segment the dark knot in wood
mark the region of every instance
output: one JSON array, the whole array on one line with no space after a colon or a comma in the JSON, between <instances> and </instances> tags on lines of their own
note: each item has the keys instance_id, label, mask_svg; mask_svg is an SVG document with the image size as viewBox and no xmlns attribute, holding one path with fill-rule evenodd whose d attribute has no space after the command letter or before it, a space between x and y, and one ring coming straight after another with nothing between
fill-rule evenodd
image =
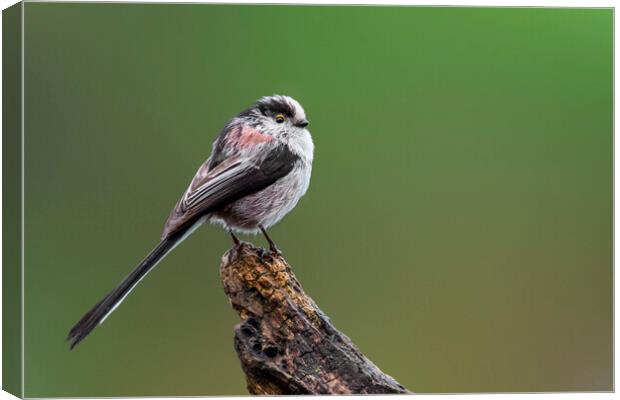
<instances>
[{"instance_id":1,"label":"dark knot in wood","mask_svg":"<svg viewBox=\"0 0 620 400\"><path fill-rule=\"evenodd\" d=\"M306 295L287 262L280 256L270 254L247 243L241 243L224 254L220 270L224 289L233 307L239 314L242 321L235 328L235 347L246 375L248 391L253 394L357 394L410 393L392 378L382 372L360 352L347 336L337 330L310 297Z\"/></svg>"}]
</instances>

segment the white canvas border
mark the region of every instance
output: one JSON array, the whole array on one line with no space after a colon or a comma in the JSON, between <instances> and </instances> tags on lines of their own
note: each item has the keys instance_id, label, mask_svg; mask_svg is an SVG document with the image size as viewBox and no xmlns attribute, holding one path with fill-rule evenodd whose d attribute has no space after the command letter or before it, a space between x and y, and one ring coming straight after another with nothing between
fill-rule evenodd
<instances>
[{"instance_id":1,"label":"white canvas border","mask_svg":"<svg viewBox=\"0 0 620 400\"><path fill-rule=\"evenodd\" d=\"M598 0L582 1L575 0L565 1L550 0L504 1L500 0L490 1L477 0L471 1L446 1L428 0L424 2L403 0L376 1L368 0L325 0L303 1L297 0L275 1L245 0L236 3L247 4L308 4L331 5L397 5L420 6L469 6L490 7L494 6L503 7L581 7L585 8L600 7L615 7L615 2ZM463 399L467 400L482 396L491 396L495 399L514 399L516 395L546 399L582 399L585 395L589 398L605 399L615 397L615 393L573 393L529 394L520 393L500 394L486 394L469 394L457 395ZM21 172L22 196L23 203L24 197L24 103L24 46L22 46L22 100L21 104L22 116L21 148L22 164ZM24 331L24 241L25 237L24 224L24 208L22 203L21 224L22 231L21 244L21 250L22 268L21 272L22 286L22 298L21 310L22 335ZM232 4L235 2L224 0L197 1L187 0L181 1L159 0L149 0L141 3L209 3ZM619 166L615 164L616 143L614 134L614 209L618 206L618 200L615 195L616 179ZM24 342L22 337L22 393L24 393L25 381ZM614 78L614 133L616 117L618 112L615 100L617 84ZM614 327L615 329L615 313L617 309L617 300L615 296L616 276L614 268ZM615 369L616 341L616 333L614 329L614 383L618 377ZM14 4L13 0L0 0L0 5L4 9ZM616 33L614 28L614 77L617 71L617 65L615 61L616 45ZM22 7L22 45L24 42L24 13L25 7ZM13 398L10 394L0 391L0 400ZM455 395L447 395L437 394L432 397L438 399L446 399ZM614 249L617 243L615 234L616 216L614 211ZM372 396L376 398L394 398L394 394L389 396ZM69 1L63 2L107 2L105 1ZM350 399L362 398L362 396L346 396ZM25 0L26 3L45 0ZM169 399L183 399L180 397L165 397ZM616 254L614 250L614 266L616 265ZM3 145L0 140L0 156ZM0 332L3 325L0 319ZM0 108L3 103L0 96ZM3 234L0 230L0 242ZM3 252L0 247L0 257ZM1 28L0 30L0 44L1 42ZM270 396L264 398L276 398ZM0 174L2 168L0 163Z\"/></svg>"}]
</instances>

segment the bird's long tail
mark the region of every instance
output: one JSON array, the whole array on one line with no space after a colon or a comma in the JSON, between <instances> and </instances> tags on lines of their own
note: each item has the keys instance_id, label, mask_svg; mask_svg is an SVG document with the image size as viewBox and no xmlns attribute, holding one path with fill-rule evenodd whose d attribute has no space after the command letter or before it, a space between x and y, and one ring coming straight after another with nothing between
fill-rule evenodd
<instances>
[{"instance_id":1,"label":"bird's long tail","mask_svg":"<svg viewBox=\"0 0 620 400\"><path fill-rule=\"evenodd\" d=\"M178 244L188 235L176 234L168 238L162 240L137 266L131 273L124 278L122 282L100 301L78 321L70 331L67 338L72 349L79 343L95 328L107 318L141 280L145 276Z\"/></svg>"}]
</instances>

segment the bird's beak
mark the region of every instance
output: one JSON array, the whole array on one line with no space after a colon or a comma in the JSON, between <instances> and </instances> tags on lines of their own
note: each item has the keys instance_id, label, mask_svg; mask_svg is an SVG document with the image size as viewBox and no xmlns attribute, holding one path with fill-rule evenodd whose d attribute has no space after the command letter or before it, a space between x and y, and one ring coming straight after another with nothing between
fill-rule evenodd
<instances>
[{"instance_id":1,"label":"bird's beak","mask_svg":"<svg viewBox=\"0 0 620 400\"><path fill-rule=\"evenodd\" d=\"M305 119L303 119L295 124L295 126L304 128L309 125L309 121Z\"/></svg>"}]
</instances>

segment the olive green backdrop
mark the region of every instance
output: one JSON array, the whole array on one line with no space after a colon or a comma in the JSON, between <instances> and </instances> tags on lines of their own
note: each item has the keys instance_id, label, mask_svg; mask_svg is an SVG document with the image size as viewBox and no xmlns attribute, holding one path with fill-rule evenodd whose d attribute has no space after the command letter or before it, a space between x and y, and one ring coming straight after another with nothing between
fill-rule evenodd
<instances>
[{"instance_id":1,"label":"olive green backdrop","mask_svg":"<svg viewBox=\"0 0 620 400\"><path fill-rule=\"evenodd\" d=\"M612 390L612 9L528 9L97 4L26 4L25 10L25 373L25 396L214 395L246 394L244 377L232 346L233 326L238 320L222 291L218 271L220 257L231 244L227 233L213 226L200 229L164 261L101 327L71 353L64 339L70 326L112 287L156 244L165 218L202 161L209 155L211 142L228 119L264 94L283 93L296 97L306 108L316 146L315 166L309 193L286 219L271 231L305 288L332 319L381 369L415 392Z\"/></svg>"}]
</instances>

